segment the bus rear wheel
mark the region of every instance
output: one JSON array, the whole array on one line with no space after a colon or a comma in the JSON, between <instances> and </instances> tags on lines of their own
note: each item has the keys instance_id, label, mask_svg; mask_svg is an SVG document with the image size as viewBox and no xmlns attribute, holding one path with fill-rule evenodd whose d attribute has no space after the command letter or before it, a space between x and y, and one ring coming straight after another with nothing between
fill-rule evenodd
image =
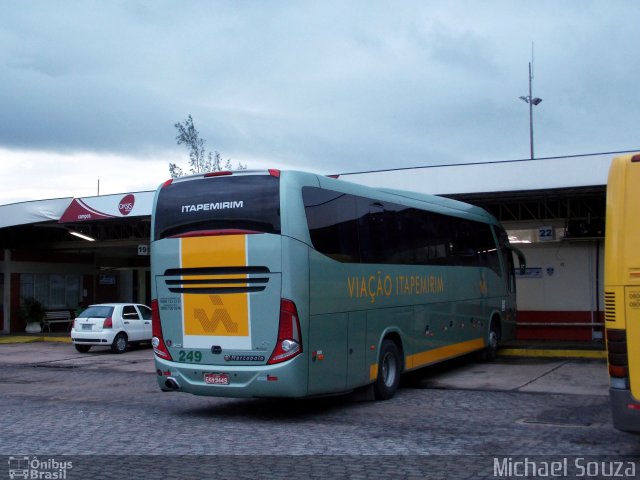
<instances>
[{"instance_id":1,"label":"bus rear wheel","mask_svg":"<svg viewBox=\"0 0 640 480\"><path fill-rule=\"evenodd\" d=\"M377 378L374 384L374 390L375 398L379 400L386 400L392 398L396 392L399 384L401 371L401 358L399 350L395 342L389 339L385 339L382 344L380 351L380 355L378 365L378 373Z\"/></svg>"}]
</instances>

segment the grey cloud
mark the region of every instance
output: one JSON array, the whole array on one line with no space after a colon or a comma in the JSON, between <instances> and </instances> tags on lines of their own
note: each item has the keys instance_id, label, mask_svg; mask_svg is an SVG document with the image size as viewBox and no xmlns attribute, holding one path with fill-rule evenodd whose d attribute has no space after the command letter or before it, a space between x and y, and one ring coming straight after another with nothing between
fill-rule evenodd
<instances>
[{"instance_id":1,"label":"grey cloud","mask_svg":"<svg viewBox=\"0 0 640 480\"><path fill-rule=\"evenodd\" d=\"M535 92L545 100L535 111L537 152L548 155L634 147L633 114L638 102L634 84L638 71L635 26L640 8L634 3L481 2L284 2L82 2L59 4L45 1L5 4L0 9L4 26L0 32L0 104L0 146L59 151L82 150L139 154L175 148L173 124L191 113L210 149L247 157L271 158L305 168L340 171L468 160L526 157L528 153L528 108L517 99L527 91L527 68L532 40L536 49Z\"/></svg>"}]
</instances>

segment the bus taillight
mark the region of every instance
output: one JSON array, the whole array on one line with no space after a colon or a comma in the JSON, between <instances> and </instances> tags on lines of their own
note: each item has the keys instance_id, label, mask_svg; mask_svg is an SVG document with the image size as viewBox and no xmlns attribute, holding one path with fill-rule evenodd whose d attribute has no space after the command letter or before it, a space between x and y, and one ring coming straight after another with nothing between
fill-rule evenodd
<instances>
[{"instance_id":1,"label":"bus taillight","mask_svg":"<svg viewBox=\"0 0 640 480\"><path fill-rule=\"evenodd\" d=\"M611 329L607 329L606 332L608 359L609 373L611 377L620 378L625 378L629 376L628 369L626 330Z\"/></svg>"},{"instance_id":2,"label":"bus taillight","mask_svg":"<svg viewBox=\"0 0 640 480\"><path fill-rule=\"evenodd\" d=\"M151 303L152 313L152 345L155 354L164 359L171 361L172 358L164 342L159 312L158 301L154 299Z\"/></svg>"},{"instance_id":3,"label":"bus taillight","mask_svg":"<svg viewBox=\"0 0 640 480\"><path fill-rule=\"evenodd\" d=\"M295 303L287 299L281 299L278 335L276 346L267 363L274 364L288 360L302 353L302 343L299 319Z\"/></svg>"}]
</instances>

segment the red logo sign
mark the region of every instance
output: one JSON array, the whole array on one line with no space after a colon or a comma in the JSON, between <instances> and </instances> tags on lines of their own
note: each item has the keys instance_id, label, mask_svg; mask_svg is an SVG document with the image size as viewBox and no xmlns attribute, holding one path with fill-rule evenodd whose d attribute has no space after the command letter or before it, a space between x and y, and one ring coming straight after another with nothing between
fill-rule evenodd
<instances>
[{"instance_id":1,"label":"red logo sign","mask_svg":"<svg viewBox=\"0 0 640 480\"><path fill-rule=\"evenodd\" d=\"M133 194L129 194L122 198L122 199L119 203L118 208L119 212L124 216L128 215L132 210L134 206L135 201L135 197Z\"/></svg>"}]
</instances>

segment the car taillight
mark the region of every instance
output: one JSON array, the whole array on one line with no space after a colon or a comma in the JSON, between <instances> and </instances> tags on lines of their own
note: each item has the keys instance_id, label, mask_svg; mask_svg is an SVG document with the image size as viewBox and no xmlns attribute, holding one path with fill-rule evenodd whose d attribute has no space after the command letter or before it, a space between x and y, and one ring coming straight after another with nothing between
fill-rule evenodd
<instances>
[{"instance_id":1,"label":"car taillight","mask_svg":"<svg viewBox=\"0 0 640 480\"><path fill-rule=\"evenodd\" d=\"M276 346L267 363L274 364L289 360L302 353L302 342L300 326L297 310L294 302L286 299L281 299L278 335Z\"/></svg>"},{"instance_id":2,"label":"car taillight","mask_svg":"<svg viewBox=\"0 0 640 480\"><path fill-rule=\"evenodd\" d=\"M628 367L626 332L625 330L607 329L606 332L607 346L609 373L611 377L620 378L625 378L629 376Z\"/></svg>"},{"instance_id":3,"label":"car taillight","mask_svg":"<svg viewBox=\"0 0 640 480\"><path fill-rule=\"evenodd\" d=\"M113 318L106 318L103 323L103 329L106 329L113 328L112 319Z\"/></svg>"},{"instance_id":4,"label":"car taillight","mask_svg":"<svg viewBox=\"0 0 640 480\"><path fill-rule=\"evenodd\" d=\"M158 301L154 299L151 303L152 315L152 346L155 354L160 357L166 360L172 361L172 358L166 346L163 338L162 329L159 312Z\"/></svg>"}]
</instances>

